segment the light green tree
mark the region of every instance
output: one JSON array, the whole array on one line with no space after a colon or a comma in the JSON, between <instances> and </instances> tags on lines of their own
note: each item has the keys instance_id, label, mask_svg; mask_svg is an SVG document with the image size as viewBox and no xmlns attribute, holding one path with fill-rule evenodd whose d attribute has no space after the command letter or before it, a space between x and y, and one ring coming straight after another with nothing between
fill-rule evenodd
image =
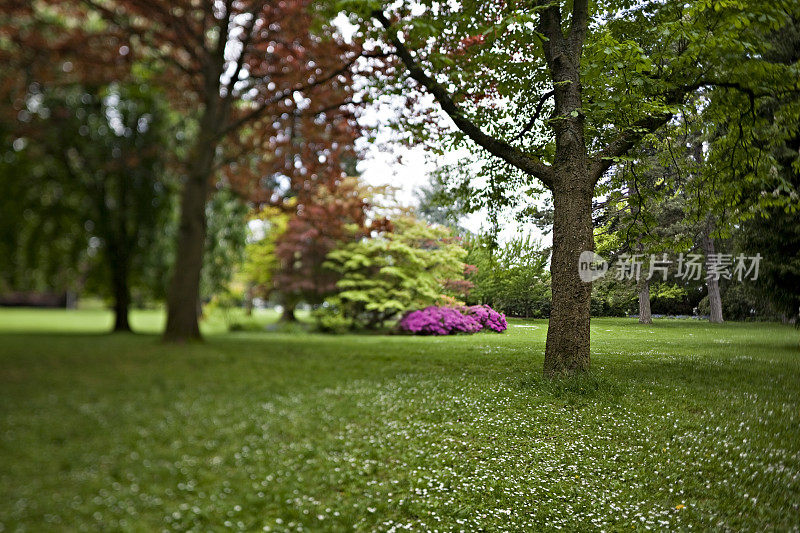
<instances>
[{"instance_id":1,"label":"light green tree","mask_svg":"<svg viewBox=\"0 0 800 533\"><path fill-rule=\"evenodd\" d=\"M256 210L250 215L251 221L256 221L255 230L251 233L251 237L245 248L245 258L241 273L241 277L246 286L246 302L248 314L252 309L252 298L257 297L267 298L273 289L273 280L274 274L279 265L279 261L275 254L275 250L278 238L285 232L289 218L288 214L276 207L268 206Z\"/></svg>"},{"instance_id":2,"label":"light green tree","mask_svg":"<svg viewBox=\"0 0 800 533\"><path fill-rule=\"evenodd\" d=\"M463 279L466 251L445 227L428 225L410 217L393 220L394 230L375 237L366 238L328 253L326 266L339 273L341 278L337 283L338 293L326 300L326 304L317 314L321 325L330 329L345 327L377 328L406 311L448 301L454 303L454 294L447 294L446 282L456 279Z\"/></svg>"}]
</instances>

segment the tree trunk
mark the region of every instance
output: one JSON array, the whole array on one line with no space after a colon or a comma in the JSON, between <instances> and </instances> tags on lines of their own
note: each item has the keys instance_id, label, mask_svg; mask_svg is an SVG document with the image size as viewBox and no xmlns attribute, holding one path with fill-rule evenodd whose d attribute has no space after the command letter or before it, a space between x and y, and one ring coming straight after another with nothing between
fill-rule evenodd
<instances>
[{"instance_id":1,"label":"tree trunk","mask_svg":"<svg viewBox=\"0 0 800 533\"><path fill-rule=\"evenodd\" d=\"M114 309L115 319L113 332L130 332L129 315L130 302L131 300L127 260L125 257L116 257L112 262L112 277L114 300Z\"/></svg>"},{"instance_id":2,"label":"tree trunk","mask_svg":"<svg viewBox=\"0 0 800 533\"><path fill-rule=\"evenodd\" d=\"M650 292L649 288L650 284L646 276L642 275L637 284L639 291L639 323L644 324L652 324L651 308L650 303Z\"/></svg>"},{"instance_id":3,"label":"tree trunk","mask_svg":"<svg viewBox=\"0 0 800 533\"><path fill-rule=\"evenodd\" d=\"M280 320L282 322L297 322L297 319L295 315L295 310L296 304L290 303L285 303L281 305L283 309L282 314Z\"/></svg>"},{"instance_id":4,"label":"tree trunk","mask_svg":"<svg viewBox=\"0 0 800 533\"><path fill-rule=\"evenodd\" d=\"M165 340L177 342L201 338L198 321L198 299L200 279L206 236L206 221L205 212L207 192L208 175L193 174L188 177L184 186L181 198L181 213L175 266L168 293L167 308L168 308L167 323L164 336Z\"/></svg>"},{"instance_id":5,"label":"tree trunk","mask_svg":"<svg viewBox=\"0 0 800 533\"><path fill-rule=\"evenodd\" d=\"M718 280L707 275L706 281L708 292L710 311L710 317L709 319L711 323L723 323L722 304ZM709 223L704 231L702 239L703 248L707 262L710 255L715 253L715 245L713 237L711 237L713 226Z\"/></svg>"},{"instance_id":6,"label":"tree trunk","mask_svg":"<svg viewBox=\"0 0 800 533\"><path fill-rule=\"evenodd\" d=\"M244 296L244 307L246 316L252 316L253 312L254 304L254 293L255 289L252 283L248 283Z\"/></svg>"},{"instance_id":7,"label":"tree trunk","mask_svg":"<svg viewBox=\"0 0 800 533\"><path fill-rule=\"evenodd\" d=\"M544 367L544 374L548 376L568 374L588 370L590 362L590 322L591 284L580 280L578 265L581 251L594 250L593 229L591 214L592 187L587 185L584 175L564 184L557 183L553 190L554 205L553 245L551 263L552 306L547 334Z\"/></svg>"},{"instance_id":8,"label":"tree trunk","mask_svg":"<svg viewBox=\"0 0 800 533\"><path fill-rule=\"evenodd\" d=\"M544 47L554 86L554 110L551 122L555 135L556 148L553 169L552 189L554 212L551 275L552 305L545 349L544 375L552 377L586 371L590 365L590 328L591 282L582 281L579 274L579 257L582 251L594 251L592 211L594 180L589 171L584 132L584 120L579 67L580 49L570 49L565 42L560 50ZM546 32L558 38L560 34L560 24L554 15L556 10L552 9L543 15Z\"/></svg>"},{"instance_id":9,"label":"tree trunk","mask_svg":"<svg viewBox=\"0 0 800 533\"><path fill-rule=\"evenodd\" d=\"M201 131L193 150L181 196L180 226L177 241L176 261L168 293L167 306L168 314L164 337L166 341L179 342L201 339L198 320L198 302L201 272L205 249L206 231L206 206L217 144L216 124L213 123L216 112L212 108L207 110L201 122Z\"/></svg>"}]
</instances>

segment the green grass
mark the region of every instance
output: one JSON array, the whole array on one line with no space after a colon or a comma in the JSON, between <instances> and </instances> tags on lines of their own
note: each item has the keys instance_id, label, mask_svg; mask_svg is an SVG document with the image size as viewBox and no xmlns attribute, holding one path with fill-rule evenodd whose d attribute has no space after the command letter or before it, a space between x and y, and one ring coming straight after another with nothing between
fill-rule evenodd
<instances>
[{"instance_id":1,"label":"green grass","mask_svg":"<svg viewBox=\"0 0 800 533\"><path fill-rule=\"evenodd\" d=\"M585 377L552 382L540 378L546 321L514 322L508 333L446 338L299 335L259 332L224 333L212 326L204 345L164 346L155 335L98 335L111 321L102 311L0 311L0 530L261 531L439 530L634 530L659 529L796 530L800 527L800 354L796 329L770 324L724 324L665 320L646 327L626 319L597 319L592 322L593 371ZM162 322L158 314L135 314L133 326L154 333Z\"/></svg>"}]
</instances>

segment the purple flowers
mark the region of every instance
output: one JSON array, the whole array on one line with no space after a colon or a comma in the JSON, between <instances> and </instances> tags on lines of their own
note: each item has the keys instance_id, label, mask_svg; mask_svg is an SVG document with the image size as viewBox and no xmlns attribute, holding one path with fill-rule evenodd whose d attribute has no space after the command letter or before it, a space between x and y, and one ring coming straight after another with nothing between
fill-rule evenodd
<instances>
[{"instance_id":1,"label":"purple flowers","mask_svg":"<svg viewBox=\"0 0 800 533\"><path fill-rule=\"evenodd\" d=\"M477 305L477 306L453 308L432 306L407 313L400 321L398 325L400 330L421 335L445 335L459 333L475 333L484 328L497 332L501 332L508 328L505 315L497 312L487 305Z\"/></svg>"},{"instance_id":2,"label":"purple flowers","mask_svg":"<svg viewBox=\"0 0 800 533\"><path fill-rule=\"evenodd\" d=\"M488 305L476 305L474 306L466 307L466 312L470 314L476 318L480 324L482 328L486 328L499 333L504 331L508 328L505 315L498 312L493 309Z\"/></svg>"}]
</instances>

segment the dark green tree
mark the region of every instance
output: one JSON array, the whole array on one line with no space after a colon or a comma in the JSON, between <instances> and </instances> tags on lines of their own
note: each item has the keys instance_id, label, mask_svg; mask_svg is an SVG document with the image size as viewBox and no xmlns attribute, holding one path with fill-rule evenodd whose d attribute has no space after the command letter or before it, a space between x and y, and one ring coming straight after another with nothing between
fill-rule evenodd
<instances>
[{"instance_id":1,"label":"dark green tree","mask_svg":"<svg viewBox=\"0 0 800 533\"><path fill-rule=\"evenodd\" d=\"M15 172L7 175L4 187L16 190L16 195L5 198L20 198L27 207L12 226L22 236L14 241L9 255L28 269L41 270L47 286L64 286L64 280L52 279L53 270L64 270L63 264L82 265L83 273L100 293L111 297L115 314L114 331L130 331L128 313L133 285L144 289L154 282L144 276L152 264L150 249L161 236L172 209L171 183L168 177L167 164L170 147L170 113L161 95L142 84L130 85L114 84L94 87L71 87L45 90L31 95L30 117L12 147L22 147L8 159L31 166L31 173ZM68 252L66 259L48 249L57 242L60 251Z\"/></svg>"}]
</instances>

